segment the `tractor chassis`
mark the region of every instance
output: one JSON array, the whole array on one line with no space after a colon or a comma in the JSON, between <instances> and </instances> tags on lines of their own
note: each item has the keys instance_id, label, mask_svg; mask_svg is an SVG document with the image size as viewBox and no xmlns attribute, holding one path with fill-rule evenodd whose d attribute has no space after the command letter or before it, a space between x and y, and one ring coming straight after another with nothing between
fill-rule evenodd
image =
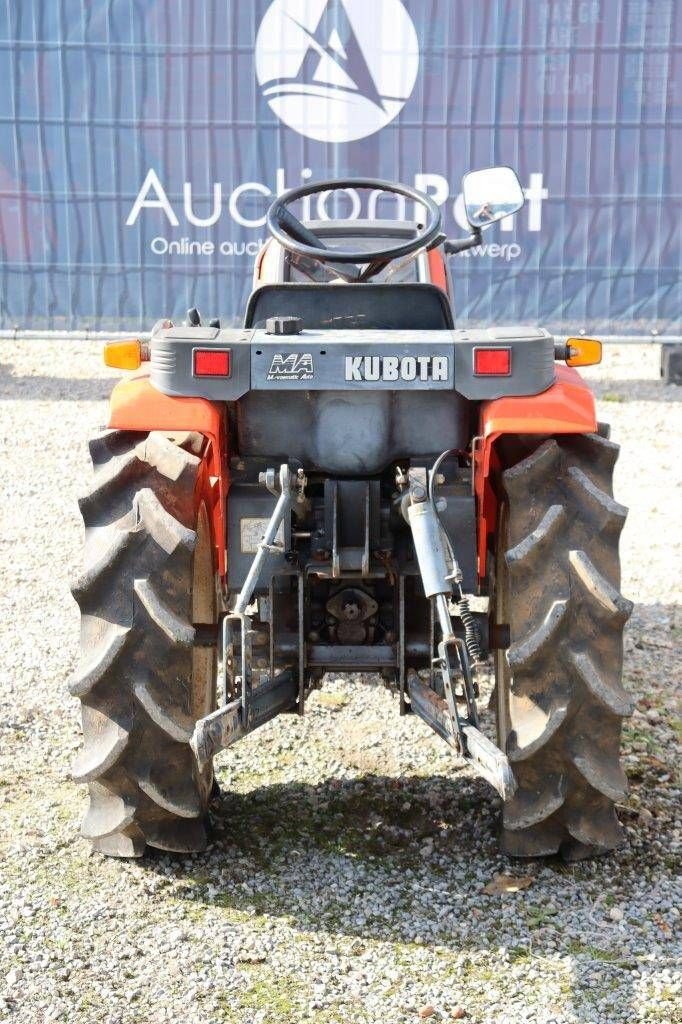
<instances>
[{"instance_id":1,"label":"tractor chassis","mask_svg":"<svg viewBox=\"0 0 682 1024\"><path fill-rule=\"evenodd\" d=\"M506 755L480 731L476 700L477 689L465 641L455 634L449 608L452 580L439 537L441 533L435 504L429 500L430 484L425 469L411 469L404 481L403 517L410 525L424 590L431 607L432 635L435 619L441 632L437 658L432 658L432 673L439 673L443 697L423 681L414 669L406 670L405 629L405 575L399 574L396 583L398 598L397 645L376 644L363 648L362 664L358 666L353 644L311 645L306 658L305 617L305 572L293 564L288 574L296 577L297 611L297 667L275 671L274 630L270 630L269 675L254 687L253 620L248 613L269 556L286 557L285 545L278 539L285 519L293 510L306 510L306 478L301 468L295 473L284 463L277 474L272 468L259 475L259 481L277 500L231 612L225 614L219 627L221 707L196 722L191 744L200 766L206 765L216 753L286 710L303 713L307 682L305 666L346 670L393 667L397 679L402 712L415 712L507 800L517 787ZM370 481L364 493L364 544L355 554L362 580L371 576L370 542ZM337 532L338 497L332 480L332 546L330 554L330 576L335 579L342 577ZM266 607L274 616L275 597L271 581Z\"/></svg>"}]
</instances>

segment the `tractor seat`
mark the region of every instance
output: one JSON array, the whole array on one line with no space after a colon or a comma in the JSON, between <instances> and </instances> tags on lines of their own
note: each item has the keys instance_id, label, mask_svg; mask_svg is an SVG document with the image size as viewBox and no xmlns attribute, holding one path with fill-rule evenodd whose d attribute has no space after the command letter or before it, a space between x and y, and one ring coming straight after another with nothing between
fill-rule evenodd
<instances>
[{"instance_id":1,"label":"tractor seat","mask_svg":"<svg viewBox=\"0 0 682 1024\"><path fill-rule=\"evenodd\" d=\"M247 305L244 324L245 328L262 327L268 318L278 316L296 316L302 319L304 328L319 329L323 328L382 330L448 330L454 328L453 315L447 295L435 285L423 283L383 284L361 284L292 283L264 285L252 292Z\"/></svg>"}]
</instances>

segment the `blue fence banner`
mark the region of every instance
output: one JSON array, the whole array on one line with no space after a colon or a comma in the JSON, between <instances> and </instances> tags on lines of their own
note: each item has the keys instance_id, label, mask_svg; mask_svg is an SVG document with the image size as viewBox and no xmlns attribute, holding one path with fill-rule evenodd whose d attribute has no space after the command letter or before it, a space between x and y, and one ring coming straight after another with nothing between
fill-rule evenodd
<instances>
[{"instance_id":1,"label":"blue fence banner","mask_svg":"<svg viewBox=\"0 0 682 1024\"><path fill-rule=\"evenodd\" d=\"M139 331L163 315L179 319L190 305L229 324L240 322L251 285L254 260L265 237L264 215L275 194L309 180L343 176L370 176L398 180L428 192L442 208L447 234L458 237L466 229L459 183L465 171L495 164L513 165L525 190L526 207L487 232L480 248L451 258L458 324L540 323L558 332L679 334L682 299L682 4L672 0L289 0L144 0L6 0L0 11L0 251L0 328ZM351 192L313 202L310 216L396 216L402 212L390 198Z\"/></svg>"}]
</instances>

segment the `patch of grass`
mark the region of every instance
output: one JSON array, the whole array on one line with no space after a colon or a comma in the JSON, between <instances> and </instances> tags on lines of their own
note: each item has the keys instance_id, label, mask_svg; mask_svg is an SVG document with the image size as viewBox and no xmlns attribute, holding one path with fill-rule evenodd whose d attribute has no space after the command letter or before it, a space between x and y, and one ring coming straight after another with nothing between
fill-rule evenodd
<instances>
[{"instance_id":1,"label":"patch of grass","mask_svg":"<svg viewBox=\"0 0 682 1024\"><path fill-rule=\"evenodd\" d=\"M283 985L281 978L277 982L266 980L256 980L247 991L242 998L243 1007L251 1009L259 1009L266 1008L274 1019L279 1020L286 1014L293 1013L296 1007L296 1001L291 986Z\"/></svg>"},{"instance_id":2,"label":"patch of grass","mask_svg":"<svg viewBox=\"0 0 682 1024\"><path fill-rule=\"evenodd\" d=\"M221 909L222 914L226 915L229 920L237 924L248 923L250 930L257 931L263 930L276 907L276 900L270 895L253 891L242 894L239 898L240 902L247 904L252 909L246 910L235 907L235 896L229 893L219 894L211 901L213 905Z\"/></svg>"},{"instance_id":3,"label":"patch of grass","mask_svg":"<svg viewBox=\"0 0 682 1024\"><path fill-rule=\"evenodd\" d=\"M671 1016L671 1009L676 1008L668 1004L664 1005L653 1005L649 1002L646 1007L646 1020L647 1024L670 1024L676 1019Z\"/></svg>"},{"instance_id":4,"label":"patch of grass","mask_svg":"<svg viewBox=\"0 0 682 1024\"><path fill-rule=\"evenodd\" d=\"M602 394L601 399L608 402L622 403L624 400L623 396L620 393L608 391Z\"/></svg>"},{"instance_id":5,"label":"patch of grass","mask_svg":"<svg viewBox=\"0 0 682 1024\"><path fill-rule=\"evenodd\" d=\"M300 1019L301 1013L302 994L300 989L290 977L254 977L249 987L235 995L222 997L220 1001L225 1013L224 1021L234 1021L234 1009L265 1012L261 1019L264 1024L294 1024Z\"/></svg>"},{"instance_id":6,"label":"patch of grass","mask_svg":"<svg viewBox=\"0 0 682 1024\"><path fill-rule=\"evenodd\" d=\"M557 912L556 910L542 907L530 907L526 916L526 922L529 928L533 929L546 926L551 923Z\"/></svg>"},{"instance_id":7,"label":"patch of grass","mask_svg":"<svg viewBox=\"0 0 682 1024\"><path fill-rule=\"evenodd\" d=\"M321 798L301 784L299 792L288 793L280 786L260 786L243 793L232 790L223 802L219 815L224 827L220 829L221 840L234 845L260 865L268 868L289 857L291 851L311 847L323 852L369 862L390 859L405 864L419 862L421 845L425 839L439 835L438 816L425 800L412 798L406 809L404 793L385 789L384 785L370 783L358 789L357 784L328 788Z\"/></svg>"},{"instance_id":8,"label":"patch of grass","mask_svg":"<svg viewBox=\"0 0 682 1024\"><path fill-rule=\"evenodd\" d=\"M682 717L675 716L670 720L669 724L671 728L675 735L678 742L682 743Z\"/></svg>"},{"instance_id":9,"label":"patch of grass","mask_svg":"<svg viewBox=\"0 0 682 1024\"><path fill-rule=\"evenodd\" d=\"M533 954L527 947L517 946L516 947L512 947L508 950L509 958L513 963L530 963L534 958Z\"/></svg>"},{"instance_id":10,"label":"patch of grass","mask_svg":"<svg viewBox=\"0 0 682 1024\"><path fill-rule=\"evenodd\" d=\"M628 961L624 961L622 957L617 953L607 950L577 940L570 943L567 948L568 953L573 956L584 956L598 962L612 963L628 970L632 966Z\"/></svg>"}]
</instances>

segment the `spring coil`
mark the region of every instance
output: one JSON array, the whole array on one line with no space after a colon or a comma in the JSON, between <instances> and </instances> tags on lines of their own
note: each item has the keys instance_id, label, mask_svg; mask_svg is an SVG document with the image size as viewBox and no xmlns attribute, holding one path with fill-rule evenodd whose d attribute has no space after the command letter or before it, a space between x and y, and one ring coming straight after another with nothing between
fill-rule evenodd
<instances>
[{"instance_id":1,"label":"spring coil","mask_svg":"<svg viewBox=\"0 0 682 1024\"><path fill-rule=\"evenodd\" d=\"M460 596L458 602L458 612L464 627L465 633L464 640L466 648L470 658L474 665L482 663L484 659L480 641L480 637L475 618L470 609L468 598L462 594L460 589Z\"/></svg>"}]
</instances>

